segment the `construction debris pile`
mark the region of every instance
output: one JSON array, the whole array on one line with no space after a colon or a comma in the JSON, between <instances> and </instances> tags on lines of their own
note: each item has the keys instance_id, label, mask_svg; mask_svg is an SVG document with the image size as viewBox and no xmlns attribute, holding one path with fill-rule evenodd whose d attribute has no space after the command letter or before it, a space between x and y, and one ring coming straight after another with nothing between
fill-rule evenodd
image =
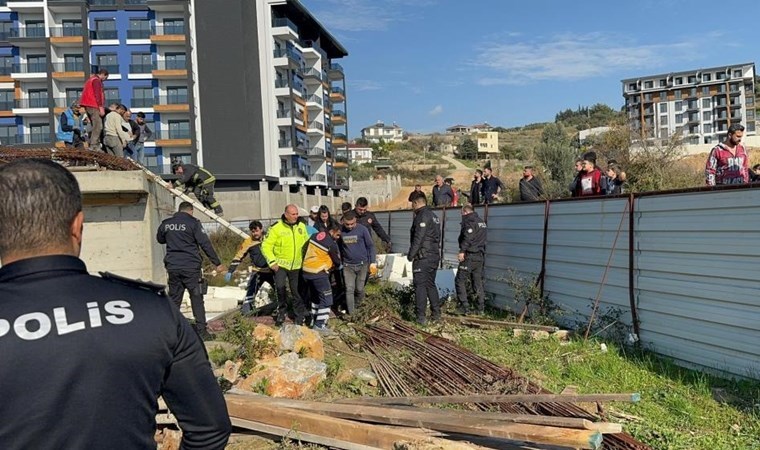
<instances>
[{"instance_id":1,"label":"construction debris pile","mask_svg":"<svg viewBox=\"0 0 760 450\"><path fill-rule=\"evenodd\" d=\"M16 149L8 147L0 147L0 161L9 162L19 159L50 159L58 162L67 167L93 167L102 169L122 171L135 170L140 170L132 161L125 158L107 154L102 152L97 152L69 149L44 148L20 149Z\"/></svg>"}]
</instances>

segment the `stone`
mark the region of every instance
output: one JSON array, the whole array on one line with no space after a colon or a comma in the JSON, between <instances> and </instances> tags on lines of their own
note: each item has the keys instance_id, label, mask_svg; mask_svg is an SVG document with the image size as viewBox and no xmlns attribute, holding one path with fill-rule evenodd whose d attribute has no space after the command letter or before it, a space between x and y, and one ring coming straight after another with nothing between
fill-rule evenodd
<instances>
[{"instance_id":1,"label":"stone","mask_svg":"<svg viewBox=\"0 0 760 450\"><path fill-rule=\"evenodd\" d=\"M520 337L526 334L524 329L516 328L514 329L513 330L513 336L516 337Z\"/></svg>"},{"instance_id":2,"label":"stone","mask_svg":"<svg viewBox=\"0 0 760 450\"><path fill-rule=\"evenodd\" d=\"M262 362L248 377L236 386L240 389L251 391L258 390L271 397L290 398L294 399L301 398L315 389L326 378L327 368L326 364L313 358L299 358L297 353L291 352L274 359Z\"/></svg>"},{"instance_id":3,"label":"stone","mask_svg":"<svg viewBox=\"0 0 760 450\"><path fill-rule=\"evenodd\" d=\"M227 360L224 365L222 377L234 384L234 383L238 381L240 368L241 368L242 364L240 361L235 362Z\"/></svg>"},{"instance_id":4,"label":"stone","mask_svg":"<svg viewBox=\"0 0 760 450\"><path fill-rule=\"evenodd\" d=\"M558 330L552 334L553 337L559 340L565 340L569 339L570 331L568 330Z\"/></svg>"},{"instance_id":5,"label":"stone","mask_svg":"<svg viewBox=\"0 0 760 450\"><path fill-rule=\"evenodd\" d=\"M549 332L541 330L532 330L530 333L532 339L535 340L544 340L549 338Z\"/></svg>"},{"instance_id":6,"label":"stone","mask_svg":"<svg viewBox=\"0 0 760 450\"><path fill-rule=\"evenodd\" d=\"M262 324L257 324L252 332L252 338L257 341L271 340L271 345L267 351L262 352L259 359L266 360L276 358L278 357L282 345L280 332L273 327Z\"/></svg>"},{"instance_id":7,"label":"stone","mask_svg":"<svg viewBox=\"0 0 760 450\"><path fill-rule=\"evenodd\" d=\"M292 351L307 357L322 360L324 359L324 347L321 336L316 332L306 327L287 324L282 327L280 331L281 343L280 349Z\"/></svg>"}]
</instances>

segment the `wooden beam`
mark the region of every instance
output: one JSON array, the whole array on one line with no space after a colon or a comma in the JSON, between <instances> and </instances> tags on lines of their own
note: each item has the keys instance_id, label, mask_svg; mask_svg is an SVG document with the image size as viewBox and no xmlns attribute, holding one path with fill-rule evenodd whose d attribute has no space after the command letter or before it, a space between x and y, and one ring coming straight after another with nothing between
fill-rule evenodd
<instances>
[{"instance_id":1,"label":"wooden beam","mask_svg":"<svg viewBox=\"0 0 760 450\"><path fill-rule=\"evenodd\" d=\"M254 421L234 417L230 417L233 426L264 433L275 436L285 437L295 441L301 441L347 450L377 450L379 447L370 446L354 443L316 434L293 430L292 428L285 428Z\"/></svg>"},{"instance_id":2,"label":"wooden beam","mask_svg":"<svg viewBox=\"0 0 760 450\"><path fill-rule=\"evenodd\" d=\"M273 407L280 408L296 408L312 412L318 411L333 417L385 424L410 426L420 428L429 428L434 430L480 436L496 437L511 440L553 445L562 445L570 447L595 450L601 447L602 434L597 431L563 428L514 423L476 418L468 419L463 417L447 418L434 412L416 411L377 407L334 404L270 398L262 396L227 396L228 409L231 401L249 405L252 410L269 410ZM236 415L230 410L231 415Z\"/></svg>"},{"instance_id":3,"label":"wooden beam","mask_svg":"<svg viewBox=\"0 0 760 450\"><path fill-rule=\"evenodd\" d=\"M505 395L465 395L431 396L395 397L364 397L341 399L335 403L374 405L400 405L433 404L439 403L448 404L477 403L483 404L500 403L565 403L618 401L625 402L638 402L641 394L635 393L627 393L625 394L582 394L574 395L552 394L527 394Z\"/></svg>"},{"instance_id":4,"label":"wooden beam","mask_svg":"<svg viewBox=\"0 0 760 450\"><path fill-rule=\"evenodd\" d=\"M444 316L443 320L447 322L466 325L470 324L508 328L520 328L530 330L537 330L546 331L552 333L557 331L561 328L554 326L547 326L530 324L504 321L462 316Z\"/></svg>"}]
</instances>

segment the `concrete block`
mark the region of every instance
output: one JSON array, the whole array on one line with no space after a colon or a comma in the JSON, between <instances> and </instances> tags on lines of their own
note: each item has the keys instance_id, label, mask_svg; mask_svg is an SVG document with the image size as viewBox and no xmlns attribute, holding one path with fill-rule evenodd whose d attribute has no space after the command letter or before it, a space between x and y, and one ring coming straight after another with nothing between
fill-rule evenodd
<instances>
[{"instance_id":1,"label":"concrete block","mask_svg":"<svg viewBox=\"0 0 760 450\"><path fill-rule=\"evenodd\" d=\"M388 280L389 284L395 288L397 289L400 288L404 288L412 285L412 278L410 277L393 277L389 279Z\"/></svg>"},{"instance_id":2,"label":"concrete block","mask_svg":"<svg viewBox=\"0 0 760 450\"><path fill-rule=\"evenodd\" d=\"M386 259L386 264L383 271L382 275L382 279L389 280L394 277L400 278L404 276L405 261L406 261L405 257L401 256L393 255L388 255Z\"/></svg>"},{"instance_id":3,"label":"concrete block","mask_svg":"<svg viewBox=\"0 0 760 450\"><path fill-rule=\"evenodd\" d=\"M220 287L209 287L209 292L207 296L211 296L215 298L233 298L237 300L242 300L245 296L245 290L235 286L224 286Z\"/></svg>"},{"instance_id":4,"label":"concrete block","mask_svg":"<svg viewBox=\"0 0 760 450\"><path fill-rule=\"evenodd\" d=\"M204 300L205 307L207 311L212 312L222 312L238 308L238 299L234 298L223 298L215 297L211 298L207 297Z\"/></svg>"},{"instance_id":5,"label":"concrete block","mask_svg":"<svg viewBox=\"0 0 760 450\"><path fill-rule=\"evenodd\" d=\"M410 261L406 260L404 270L404 276L407 277L412 277L413 271L413 263Z\"/></svg>"}]
</instances>

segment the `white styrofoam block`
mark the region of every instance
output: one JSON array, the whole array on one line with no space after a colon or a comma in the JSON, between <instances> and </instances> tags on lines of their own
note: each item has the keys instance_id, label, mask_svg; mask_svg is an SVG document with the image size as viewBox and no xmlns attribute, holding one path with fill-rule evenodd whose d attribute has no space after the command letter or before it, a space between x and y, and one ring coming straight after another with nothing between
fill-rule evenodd
<instances>
[{"instance_id":1,"label":"white styrofoam block","mask_svg":"<svg viewBox=\"0 0 760 450\"><path fill-rule=\"evenodd\" d=\"M388 280L393 277L404 277L405 257L398 255L388 255L386 259L386 264L383 271L382 276L383 279Z\"/></svg>"},{"instance_id":2,"label":"white styrofoam block","mask_svg":"<svg viewBox=\"0 0 760 450\"><path fill-rule=\"evenodd\" d=\"M204 301L206 311L213 312L222 312L237 308L238 306L238 299L232 298L221 298L217 297L213 298L206 297Z\"/></svg>"},{"instance_id":3,"label":"white styrofoam block","mask_svg":"<svg viewBox=\"0 0 760 450\"><path fill-rule=\"evenodd\" d=\"M221 298L226 298L243 299L245 295L245 289L242 289L236 286L224 286L222 287L209 287L209 291L206 297Z\"/></svg>"},{"instance_id":4,"label":"white styrofoam block","mask_svg":"<svg viewBox=\"0 0 760 450\"><path fill-rule=\"evenodd\" d=\"M404 271L403 276L408 277L412 277L413 275L413 262L407 260L405 263Z\"/></svg>"},{"instance_id":5,"label":"white styrofoam block","mask_svg":"<svg viewBox=\"0 0 760 450\"><path fill-rule=\"evenodd\" d=\"M389 284L395 288L401 288L410 286L412 283L412 278L410 277L393 277L388 280Z\"/></svg>"}]
</instances>

